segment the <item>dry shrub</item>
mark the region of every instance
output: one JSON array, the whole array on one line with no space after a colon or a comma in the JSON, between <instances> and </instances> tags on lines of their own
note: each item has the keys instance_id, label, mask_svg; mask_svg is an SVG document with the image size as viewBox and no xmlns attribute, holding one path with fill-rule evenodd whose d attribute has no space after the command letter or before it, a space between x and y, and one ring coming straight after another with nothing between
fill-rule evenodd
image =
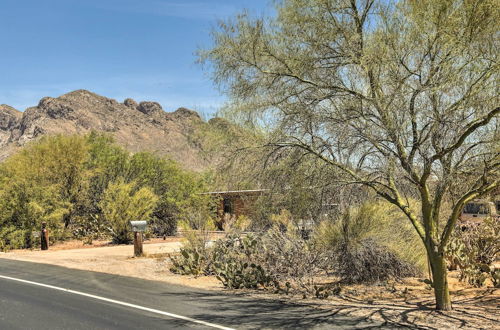
<instances>
[{"instance_id":1,"label":"dry shrub","mask_svg":"<svg viewBox=\"0 0 500 330\"><path fill-rule=\"evenodd\" d=\"M387 248L368 238L360 241L355 244L351 244L348 242L344 242L337 247L335 265L336 269L336 273L344 283L371 283L383 281L390 279L399 279L411 276L415 276L419 273L416 268L408 262L403 260Z\"/></svg>"},{"instance_id":2,"label":"dry shrub","mask_svg":"<svg viewBox=\"0 0 500 330\"><path fill-rule=\"evenodd\" d=\"M284 283L287 291L291 288L296 288L302 291L312 293L317 280L319 276L324 275L331 264L331 255L316 242L312 240L305 240L300 230L292 220L290 213L286 211L282 211L279 215L275 215L271 217L272 226L268 231L263 234L262 239L263 249L259 257L261 262L264 266L272 275L278 286Z\"/></svg>"},{"instance_id":3,"label":"dry shrub","mask_svg":"<svg viewBox=\"0 0 500 330\"><path fill-rule=\"evenodd\" d=\"M334 272L346 283L372 282L418 275L425 269L426 261L425 250L419 238L414 232L407 220L400 217L397 210L387 203L379 202L368 202L351 210L338 219L323 222L315 232L314 239L326 249L331 250L334 256L333 263Z\"/></svg>"},{"instance_id":4,"label":"dry shrub","mask_svg":"<svg viewBox=\"0 0 500 330\"><path fill-rule=\"evenodd\" d=\"M233 223L233 231L208 248L201 231L187 241L180 257L174 260L173 270L179 273L215 275L226 287L238 289L262 287L272 289L279 292L292 292L324 298L337 288L317 284L325 279L325 275L338 275L342 281L350 283L373 282L412 276L419 273L418 263L420 255L425 265L425 255L420 254L421 244L417 237L411 236L413 232L400 223L390 208L381 203L368 203L358 208L336 221L321 224L313 234L313 239L305 239L288 211L270 217L271 227L265 232L250 234L245 234Z\"/></svg>"}]
</instances>

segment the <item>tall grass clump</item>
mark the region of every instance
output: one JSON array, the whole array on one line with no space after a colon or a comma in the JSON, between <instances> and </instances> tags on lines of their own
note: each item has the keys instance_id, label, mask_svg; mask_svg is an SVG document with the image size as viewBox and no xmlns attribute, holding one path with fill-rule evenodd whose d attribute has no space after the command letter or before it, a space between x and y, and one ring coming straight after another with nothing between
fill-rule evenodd
<instances>
[{"instance_id":1,"label":"tall grass clump","mask_svg":"<svg viewBox=\"0 0 500 330\"><path fill-rule=\"evenodd\" d=\"M419 238L412 230L409 223L397 215L397 211L387 203L377 201L375 202L367 202L358 207L354 207L336 219L329 219L322 222L316 231L314 238L324 249L331 250L334 256L332 261L334 272L346 283L374 282L395 278L399 278L418 275L424 271L426 266L425 251Z\"/></svg>"}]
</instances>

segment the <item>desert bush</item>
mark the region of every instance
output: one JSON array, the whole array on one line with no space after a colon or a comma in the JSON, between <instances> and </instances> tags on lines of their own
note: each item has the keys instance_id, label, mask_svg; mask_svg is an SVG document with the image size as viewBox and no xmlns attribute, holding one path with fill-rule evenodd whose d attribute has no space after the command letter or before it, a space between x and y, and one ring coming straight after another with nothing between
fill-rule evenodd
<instances>
[{"instance_id":1,"label":"desert bush","mask_svg":"<svg viewBox=\"0 0 500 330\"><path fill-rule=\"evenodd\" d=\"M250 222L243 218L231 223L232 231L225 237L215 242L212 246L208 247L202 231L193 231L189 232L180 256L171 258L173 265L171 269L175 273L197 275L201 273L215 275L222 283L226 287L235 289L265 287L281 292L289 292L295 289L319 296L327 296L322 286L316 285L315 280L318 275L324 273L329 264L327 253L318 249L316 242L304 240L300 234L300 230L292 222L288 211L272 217L270 221L274 224L270 229L264 232L246 234L241 231Z\"/></svg>"},{"instance_id":2,"label":"desert bush","mask_svg":"<svg viewBox=\"0 0 500 330\"><path fill-rule=\"evenodd\" d=\"M261 253L260 261L272 276L279 289L284 283L286 291L295 288L309 293L313 293L317 278L321 275L324 275L331 266L331 254L329 250L325 249L314 240L306 240L302 234L300 229L292 218L291 213L283 210L280 214L271 216L272 227L263 234L262 239L264 248Z\"/></svg>"},{"instance_id":3,"label":"desert bush","mask_svg":"<svg viewBox=\"0 0 500 330\"><path fill-rule=\"evenodd\" d=\"M92 244L93 240L101 238L109 237L111 234L110 227L109 225L100 214L90 214L86 217L75 217L74 222L70 225L71 232L73 237L82 240L86 244Z\"/></svg>"},{"instance_id":4,"label":"desert bush","mask_svg":"<svg viewBox=\"0 0 500 330\"><path fill-rule=\"evenodd\" d=\"M340 219L323 223L314 231L311 239L305 239L301 233L301 229L294 220L290 212L284 211L269 218L270 227L266 231L248 234L244 234L239 228L234 230L211 246L203 239L202 231L189 233L194 236L186 241L181 255L173 260L173 271L184 274L212 274L217 276L224 286L235 289L263 287L278 292L292 292L324 298L339 288L335 285L324 284L325 275L334 275L339 277L341 281L347 283L374 282L400 278L419 274L418 258L408 256L403 252L398 253L396 249L414 249L410 244L420 244L418 238L408 237L405 228L396 229L397 219L392 218L391 211L386 204L368 203L358 208L354 208Z\"/></svg>"},{"instance_id":5,"label":"desert bush","mask_svg":"<svg viewBox=\"0 0 500 330\"><path fill-rule=\"evenodd\" d=\"M27 230L19 229L13 226L8 226L0 228L0 251L5 252L12 249L16 249L27 248L32 246L31 241L32 239L31 232Z\"/></svg>"},{"instance_id":6,"label":"desert bush","mask_svg":"<svg viewBox=\"0 0 500 330\"><path fill-rule=\"evenodd\" d=\"M408 276L414 276L420 274L425 268L425 256L421 251L421 242L411 229L406 227L407 221L398 218L390 205L382 202L368 202L356 208L352 208L346 213L337 219L329 219L320 224L314 235L314 239L325 248L331 250L334 273L338 275L342 281L347 283L374 282L381 281L393 278L397 279Z\"/></svg>"},{"instance_id":7,"label":"desert bush","mask_svg":"<svg viewBox=\"0 0 500 330\"><path fill-rule=\"evenodd\" d=\"M118 212L128 212L127 201L137 203L131 196L144 188L158 197L147 217L143 215L156 235L171 235L175 233L178 221L192 218L197 214L206 214L209 207L206 202L207 196L198 194L205 190L205 179L203 175L186 171L172 160L160 158L150 153L140 153L132 154L123 148L115 144L110 136L94 133L84 136L47 136L29 144L4 162L0 163L0 226L14 228L22 236L24 231L32 232L40 229L41 222L46 222L51 232L51 242L68 238L83 239L89 243L96 237L109 237L111 226L108 218L113 217L115 237L119 215L111 215L110 206ZM133 186L129 197L110 203L110 188L120 184ZM29 239L23 246L28 248L32 245ZM122 236L124 243L129 235L117 234ZM102 207L107 204L107 211ZM18 240L5 239L10 242Z\"/></svg>"},{"instance_id":8,"label":"desert bush","mask_svg":"<svg viewBox=\"0 0 500 330\"><path fill-rule=\"evenodd\" d=\"M500 219L491 217L484 220L480 224L465 226L462 228L458 227L454 232L447 251L450 263L458 267L461 281L465 281L474 286L479 287L484 285L489 278L495 287L500 287L500 269L494 266L500 247Z\"/></svg>"},{"instance_id":9,"label":"desert bush","mask_svg":"<svg viewBox=\"0 0 500 330\"><path fill-rule=\"evenodd\" d=\"M212 248L209 243L211 242L210 237L210 231L215 229L215 225L213 219L209 217L203 218L201 216L196 218L196 224L199 228L196 230L193 229L191 222L187 221L180 221L179 226L184 230L184 238L183 245L180 250L180 255L176 256L170 256L172 264L170 270L174 273L186 275L193 275L197 276L202 275L207 275L211 273L210 265L212 261Z\"/></svg>"},{"instance_id":10,"label":"desert bush","mask_svg":"<svg viewBox=\"0 0 500 330\"><path fill-rule=\"evenodd\" d=\"M144 187L134 192L134 183L127 184L123 183L114 183L109 185L103 196L100 206L102 210L104 218L109 224L112 237L114 243L129 243L132 239L129 222L133 220L146 219L152 212L158 197L149 189Z\"/></svg>"},{"instance_id":11,"label":"desert bush","mask_svg":"<svg viewBox=\"0 0 500 330\"><path fill-rule=\"evenodd\" d=\"M371 283L393 279L400 279L404 277L413 276L418 274L414 266L398 257L398 256L387 248L368 238L369 239L363 239L353 244L349 242L345 241L340 244L335 252L335 272L340 278L342 282L349 283Z\"/></svg>"},{"instance_id":12,"label":"desert bush","mask_svg":"<svg viewBox=\"0 0 500 330\"><path fill-rule=\"evenodd\" d=\"M202 250L198 250L197 248L185 247L180 248L180 255L176 257L171 257L172 263L170 270L175 273L183 275L193 275L197 276L207 274L209 273L208 262L207 254Z\"/></svg>"},{"instance_id":13,"label":"desert bush","mask_svg":"<svg viewBox=\"0 0 500 330\"><path fill-rule=\"evenodd\" d=\"M217 241L212 251L212 257L211 270L216 276L219 281L226 287L234 289L247 288L257 288L259 285L263 287L271 283L272 278L264 268L260 264L256 263L261 249L263 248L261 239L251 234L247 235L242 235L239 233L229 234L225 239Z\"/></svg>"}]
</instances>

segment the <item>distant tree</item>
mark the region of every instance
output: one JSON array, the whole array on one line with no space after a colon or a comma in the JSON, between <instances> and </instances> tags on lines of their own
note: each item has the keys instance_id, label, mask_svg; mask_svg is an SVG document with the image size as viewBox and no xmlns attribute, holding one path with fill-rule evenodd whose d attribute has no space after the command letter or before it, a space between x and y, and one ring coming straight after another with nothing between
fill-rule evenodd
<instances>
[{"instance_id":1,"label":"distant tree","mask_svg":"<svg viewBox=\"0 0 500 330\"><path fill-rule=\"evenodd\" d=\"M153 210L158 198L150 189L144 187L134 192L134 183L117 183L111 183L106 190L100 203L104 219L106 220L109 225L115 243L129 243L132 239L130 229L130 221L147 219Z\"/></svg>"},{"instance_id":2,"label":"distant tree","mask_svg":"<svg viewBox=\"0 0 500 330\"><path fill-rule=\"evenodd\" d=\"M17 230L26 232L25 239L22 246L18 244L17 248L32 247L31 234L34 230L39 230L41 222L47 222L52 233L51 238L59 239L75 211L74 205L84 189L86 172L84 165L87 158L87 146L83 138L72 136L55 136L43 138L39 141L28 146L20 152L6 160L0 167L0 225L6 227L11 226L13 231Z\"/></svg>"},{"instance_id":3,"label":"distant tree","mask_svg":"<svg viewBox=\"0 0 500 330\"><path fill-rule=\"evenodd\" d=\"M500 7L496 0L416 0L394 1L356 0L289 0L277 2L277 15L270 18L254 19L245 14L221 23L213 33L214 48L201 52L201 61L210 61L214 79L230 96L229 112L241 121L260 126L265 123L269 131L266 146L273 152L292 148L316 157L326 164L344 173L345 183L365 185L399 208L407 217L424 243L431 269L437 309L450 311L452 307L448 287L445 254L448 242L464 204L495 189L499 184L500 144L499 104L498 23L500 19ZM420 201L418 208L407 201L412 195ZM450 200L450 207L442 207Z\"/></svg>"}]
</instances>

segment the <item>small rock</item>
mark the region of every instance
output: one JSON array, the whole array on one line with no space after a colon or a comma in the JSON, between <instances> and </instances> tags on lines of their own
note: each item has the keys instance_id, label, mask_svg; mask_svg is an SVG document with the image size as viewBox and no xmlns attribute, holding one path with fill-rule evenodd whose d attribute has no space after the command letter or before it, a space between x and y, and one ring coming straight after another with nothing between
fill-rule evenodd
<instances>
[{"instance_id":1,"label":"small rock","mask_svg":"<svg viewBox=\"0 0 500 330\"><path fill-rule=\"evenodd\" d=\"M138 107L137 109L141 112L147 114L151 114L156 113L163 112L163 110L160 104L156 102L141 102Z\"/></svg>"}]
</instances>

